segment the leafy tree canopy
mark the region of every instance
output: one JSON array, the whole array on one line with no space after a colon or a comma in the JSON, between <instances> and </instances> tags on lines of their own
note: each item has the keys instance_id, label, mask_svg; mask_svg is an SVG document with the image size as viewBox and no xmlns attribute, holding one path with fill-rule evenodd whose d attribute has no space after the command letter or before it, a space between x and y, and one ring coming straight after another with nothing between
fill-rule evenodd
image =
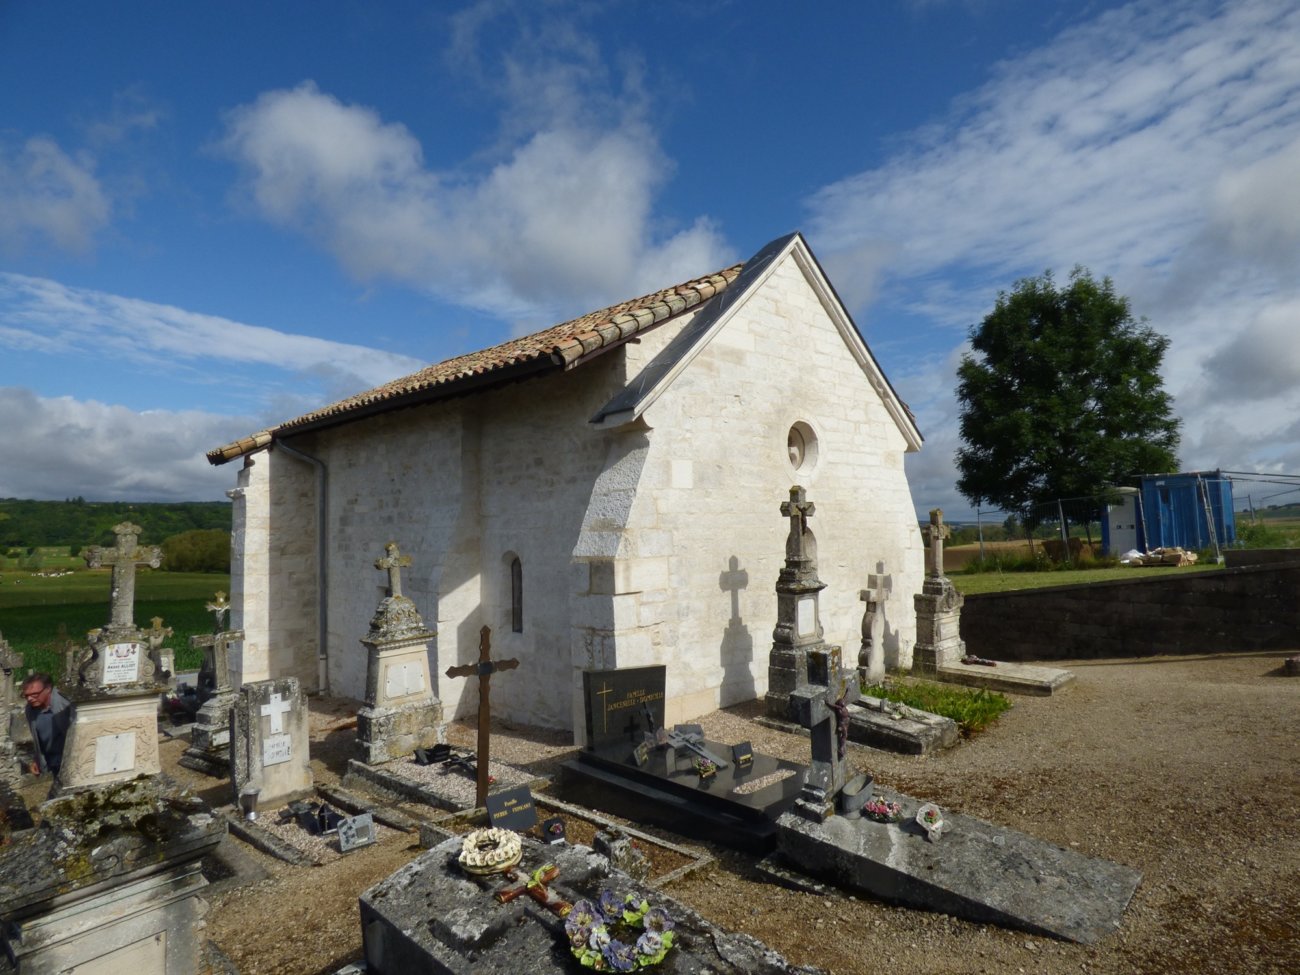
<instances>
[{"instance_id":1,"label":"leafy tree canopy","mask_svg":"<svg viewBox=\"0 0 1300 975\"><path fill-rule=\"evenodd\" d=\"M965 445L957 451L958 489L973 504L1016 510L1055 499L1103 496L1110 486L1129 482L1139 475L1178 470L1179 421L1171 415L1171 399L1163 389L1160 368L1169 340L1132 316L1127 298L1117 294L1109 277L1097 282L1086 269L1076 266L1066 287L1059 287L1051 272L1019 281L1011 293L1000 292L995 307L970 334L972 349L959 366L960 435Z\"/></svg>"}]
</instances>

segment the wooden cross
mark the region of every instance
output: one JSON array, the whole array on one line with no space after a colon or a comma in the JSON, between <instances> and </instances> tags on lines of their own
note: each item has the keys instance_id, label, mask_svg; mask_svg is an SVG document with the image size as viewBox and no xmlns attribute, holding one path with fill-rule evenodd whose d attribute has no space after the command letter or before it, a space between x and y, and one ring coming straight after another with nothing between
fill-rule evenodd
<instances>
[{"instance_id":1,"label":"wooden cross","mask_svg":"<svg viewBox=\"0 0 1300 975\"><path fill-rule=\"evenodd\" d=\"M514 886L500 890L494 896L499 903L508 903L525 894L561 918L565 917L573 910L571 905L548 887L559 876L559 868L553 865L548 865L540 869L525 881ZM512 869L506 873L506 878L515 882L519 879L517 871Z\"/></svg>"},{"instance_id":2,"label":"wooden cross","mask_svg":"<svg viewBox=\"0 0 1300 975\"><path fill-rule=\"evenodd\" d=\"M490 627L482 626L478 662L449 668L446 672L447 677L464 677L477 676L479 680L478 741L476 754L477 776L476 806L485 807L489 781L489 753L490 719L489 685L491 675L497 671L514 669L519 666L518 660L513 658L501 661L491 661L490 656Z\"/></svg>"},{"instance_id":3,"label":"wooden cross","mask_svg":"<svg viewBox=\"0 0 1300 975\"><path fill-rule=\"evenodd\" d=\"M376 560L374 564L376 569L387 570L389 579L388 589L391 597L402 597L400 573L401 568L410 566L412 562L410 556L401 555L397 543L391 541L385 545L386 556Z\"/></svg>"},{"instance_id":4,"label":"wooden cross","mask_svg":"<svg viewBox=\"0 0 1300 975\"><path fill-rule=\"evenodd\" d=\"M135 584L135 570L138 565L158 568L161 563L161 549L157 546L141 547L136 543L142 528L129 522L123 522L113 527L117 540L115 547L107 549L92 545L83 555L89 568L98 568L106 564L112 566L111 591L111 618L110 625L112 629L134 628L133 611Z\"/></svg>"},{"instance_id":5,"label":"wooden cross","mask_svg":"<svg viewBox=\"0 0 1300 975\"><path fill-rule=\"evenodd\" d=\"M780 510L782 515L790 519L790 532L787 540L786 551L787 560L805 560L809 557L805 547L805 535L810 534L807 525L807 519L815 513L815 504L806 500L806 492L802 486L796 485L790 488L790 501L781 503Z\"/></svg>"}]
</instances>

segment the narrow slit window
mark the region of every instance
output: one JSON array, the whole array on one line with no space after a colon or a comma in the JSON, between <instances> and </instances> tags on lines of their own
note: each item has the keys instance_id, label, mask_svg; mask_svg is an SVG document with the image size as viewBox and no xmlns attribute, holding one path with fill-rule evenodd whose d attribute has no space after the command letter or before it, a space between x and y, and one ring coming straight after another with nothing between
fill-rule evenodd
<instances>
[{"instance_id":1,"label":"narrow slit window","mask_svg":"<svg viewBox=\"0 0 1300 975\"><path fill-rule=\"evenodd\" d=\"M520 558L514 557L510 564L511 594L511 632L522 633L523 629L522 573Z\"/></svg>"}]
</instances>

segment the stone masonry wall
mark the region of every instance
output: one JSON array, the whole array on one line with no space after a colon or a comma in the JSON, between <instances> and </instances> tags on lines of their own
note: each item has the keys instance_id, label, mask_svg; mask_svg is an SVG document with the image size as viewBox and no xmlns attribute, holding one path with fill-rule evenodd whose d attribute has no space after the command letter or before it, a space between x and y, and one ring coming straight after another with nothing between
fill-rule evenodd
<instances>
[{"instance_id":1,"label":"stone masonry wall","mask_svg":"<svg viewBox=\"0 0 1300 975\"><path fill-rule=\"evenodd\" d=\"M1300 561L1291 563L1187 573L1171 567L1168 575L1100 584L967 596L960 627L970 653L989 658L1010 661L1067 659L1291 649L1300 644Z\"/></svg>"}]
</instances>

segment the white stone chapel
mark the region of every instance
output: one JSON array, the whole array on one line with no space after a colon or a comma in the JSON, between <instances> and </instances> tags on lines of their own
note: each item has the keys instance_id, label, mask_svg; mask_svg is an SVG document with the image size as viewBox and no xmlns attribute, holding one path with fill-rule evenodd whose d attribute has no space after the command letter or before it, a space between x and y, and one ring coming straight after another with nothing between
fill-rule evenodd
<instances>
[{"instance_id":1,"label":"white stone chapel","mask_svg":"<svg viewBox=\"0 0 1300 975\"><path fill-rule=\"evenodd\" d=\"M923 552L902 458L923 440L801 235L793 233L766 246L749 261L415 373L209 452L211 464L242 460L234 498L233 625L246 633L241 653L231 655L237 683L292 676L307 690L363 698L367 655L361 643L388 579L373 566L390 540L413 560L402 576L403 589L436 634L429 664L448 718L475 712L475 682L446 678L447 668L477 660L480 627L491 626L493 658L518 657L520 667L492 681L493 713L516 722L583 732L582 671L661 664L667 667L666 720L675 723L764 694L788 524L779 511L793 484L803 485L814 505L824 639L843 646L846 665L857 658L864 609L859 594L881 562L892 583L884 605L886 662L909 667L916 630L912 598L923 582Z\"/></svg>"}]
</instances>

